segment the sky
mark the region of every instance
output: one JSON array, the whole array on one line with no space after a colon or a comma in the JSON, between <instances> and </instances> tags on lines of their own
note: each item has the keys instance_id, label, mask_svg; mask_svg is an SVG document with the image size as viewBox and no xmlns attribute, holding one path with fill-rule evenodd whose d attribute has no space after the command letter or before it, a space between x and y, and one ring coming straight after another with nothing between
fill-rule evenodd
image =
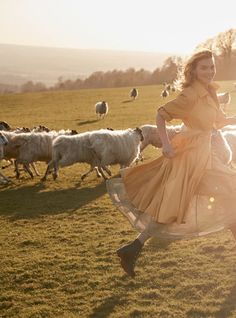
<instances>
[{"instance_id":1,"label":"sky","mask_svg":"<svg viewBox=\"0 0 236 318\"><path fill-rule=\"evenodd\" d=\"M190 54L199 43L231 28L236 28L235 0L170 0L166 1L156 0L0 0L0 43L54 47L92 49L106 49L132 51L161 52Z\"/></svg>"}]
</instances>

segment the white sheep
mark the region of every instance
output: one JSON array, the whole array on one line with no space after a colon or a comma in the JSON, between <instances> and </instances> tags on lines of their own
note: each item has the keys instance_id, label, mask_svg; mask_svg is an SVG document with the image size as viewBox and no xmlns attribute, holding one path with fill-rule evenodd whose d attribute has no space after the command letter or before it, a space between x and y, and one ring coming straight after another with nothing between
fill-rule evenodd
<instances>
[{"instance_id":1,"label":"white sheep","mask_svg":"<svg viewBox=\"0 0 236 318\"><path fill-rule=\"evenodd\" d=\"M52 156L52 142L57 136L62 135L70 135L74 133L74 131L68 130L61 130L57 132L56 131L32 133L20 133L16 134L10 139L9 144L10 151L12 156L11 158L15 158L15 166L17 167L19 163L24 165L25 168L33 179L33 174L31 170L29 165L37 161L42 161L47 163L51 160ZM17 178L19 178L19 171L17 171Z\"/></svg>"},{"instance_id":2,"label":"white sheep","mask_svg":"<svg viewBox=\"0 0 236 318\"><path fill-rule=\"evenodd\" d=\"M4 145L5 147L8 143L8 140L4 134L0 132L0 162L3 159L4 155ZM8 179L5 175L0 172L0 178L1 176L0 183L1 184L5 184L12 181L9 180L11 179Z\"/></svg>"},{"instance_id":3,"label":"white sheep","mask_svg":"<svg viewBox=\"0 0 236 318\"><path fill-rule=\"evenodd\" d=\"M104 167L108 165L116 164L120 164L121 168L130 166L138 157L140 152L140 145L143 140L142 129L138 128L133 129L119 130L110 131L104 130L97 131L90 135L90 139L91 147L101 162L101 166Z\"/></svg>"},{"instance_id":4,"label":"white sheep","mask_svg":"<svg viewBox=\"0 0 236 318\"><path fill-rule=\"evenodd\" d=\"M233 159L232 154L234 148L231 145L232 141L227 139L231 139L235 141L235 160L236 158L236 126L235 128L235 140L234 137L234 133L230 134L229 132L223 132L219 130L214 130L212 133L212 150L215 155L219 158L222 163L227 164ZM157 148L162 148L162 143L159 134L158 129L156 125L151 125L147 124L140 127L142 131L144 139L141 144L140 149L141 153L149 144ZM183 124L179 125L174 125L166 126L167 133L170 140L184 128ZM140 161L144 159L140 156Z\"/></svg>"},{"instance_id":5,"label":"white sheep","mask_svg":"<svg viewBox=\"0 0 236 318\"><path fill-rule=\"evenodd\" d=\"M163 98L165 98L169 96L169 91L166 89L165 89L161 92L160 96Z\"/></svg>"},{"instance_id":6,"label":"white sheep","mask_svg":"<svg viewBox=\"0 0 236 318\"><path fill-rule=\"evenodd\" d=\"M148 145L151 145L157 148L161 148L162 147L162 143L160 138L159 135L157 126L155 125L145 124L147 125L143 125L139 128L141 128L144 140L141 143L140 149L141 153ZM174 125L176 126L171 125L170 126L166 126L166 128L168 135L170 139L177 133L178 133L183 125Z\"/></svg>"},{"instance_id":7,"label":"white sheep","mask_svg":"<svg viewBox=\"0 0 236 318\"><path fill-rule=\"evenodd\" d=\"M108 109L108 103L105 101L101 101L103 102L99 102L95 104L95 111L97 115L97 117L101 118L100 119L105 117L105 115L107 115L109 107Z\"/></svg>"},{"instance_id":8,"label":"white sheep","mask_svg":"<svg viewBox=\"0 0 236 318\"><path fill-rule=\"evenodd\" d=\"M229 92L225 92L221 93L217 93L217 98L219 102L219 103L224 111L226 111L226 106L230 104L231 100L231 96Z\"/></svg>"},{"instance_id":9,"label":"white sheep","mask_svg":"<svg viewBox=\"0 0 236 318\"><path fill-rule=\"evenodd\" d=\"M83 133L76 136L59 137L54 140L52 151L52 160L49 164L43 179L43 182L52 168L54 170L52 178L57 179L59 166L63 167L71 165L78 162L85 162L91 165L91 169L81 177L83 179L96 168L102 175L105 180L107 178L104 173L105 170L111 176L110 170L106 166L119 163L123 167L129 166L137 157L140 151L140 143L143 138L140 128L135 129L119 130L113 130L101 129L101 130Z\"/></svg>"},{"instance_id":10,"label":"white sheep","mask_svg":"<svg viewBox=\"0 0 236 318\"><path fill-rule=\"evenodd\" d=\"M226 130L222 132L223 137L224 137L228 144L231 150L232 154L232 161L235 162L236 162L236 130Z\"/></svg>"},{"instance_id":11,"label":"white sheep","mask_svg":"<svg viewBox=\"0 0 236 318\"><path fill-rule=\"evenodd\" d=\"M53 141L52 146L52 159L49 163L46 171L41 181L46 181L47 176L53 168L53 175L54 181L58 176L59 166L63 167L72 165L79 162L82 163L87 163L91 165L90 170L81 177L82 180L99 165L99 160L97 160L96 156L90 147L89 135L93 132L84 132L86 133L81 133L77 135L71 136L59 136ZM100 174L97 175L100 176Z\"/></svg>"}]
</instances>

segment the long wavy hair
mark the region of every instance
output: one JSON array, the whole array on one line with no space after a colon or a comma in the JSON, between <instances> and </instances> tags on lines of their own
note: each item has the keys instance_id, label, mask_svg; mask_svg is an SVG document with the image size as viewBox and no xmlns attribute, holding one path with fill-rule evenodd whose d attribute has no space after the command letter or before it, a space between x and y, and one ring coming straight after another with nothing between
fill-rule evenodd
<instances>
[{"instance_id":1,"label":"long wavy hair","mask_svg":"<svg viewBox=\"0 0 236 318\"><path fill-rule=\"evenodd\" d=\"M175 85L179 90L180 90L187 87L191 85L195 79L195 70L198 62L204 59L211 58L215 57L214 56L212 51L207 49L205 49L195 53L190 57L179 71Z\"/></svg>"}]
</instances>

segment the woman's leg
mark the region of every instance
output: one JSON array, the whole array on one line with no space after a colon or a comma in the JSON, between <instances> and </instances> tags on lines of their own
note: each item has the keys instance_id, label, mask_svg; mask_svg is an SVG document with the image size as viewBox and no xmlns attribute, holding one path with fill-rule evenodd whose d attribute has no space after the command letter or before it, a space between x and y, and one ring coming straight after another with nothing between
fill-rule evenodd
<instances>
[{"instance_id":1,"label":"woman's leg","mask_svg":"<svg viewBox=\"0 0 236 318\"><path fill-rule=\"evenodd\" d=\"M117 250L117 255L120 257L121 261L121 265L124 270L129 276L134 277L135 275L134 269L135 267L136 260L137 260L139 256L143 246L147 240L151 237L149 233L149 229L147 228L137 236L137 238L132 242L124 246Z\"/></svg>"}]
</instances>

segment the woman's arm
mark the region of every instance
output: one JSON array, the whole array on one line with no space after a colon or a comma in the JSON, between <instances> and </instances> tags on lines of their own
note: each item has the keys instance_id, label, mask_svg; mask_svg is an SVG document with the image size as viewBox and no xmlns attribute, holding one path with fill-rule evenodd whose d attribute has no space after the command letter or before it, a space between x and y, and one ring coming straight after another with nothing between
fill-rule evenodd
<instances>
[{"instance_id":1,"label":"woman's arm","mask_svg":"<svg viewBox=\"0 0 236 318\"><path fill-rule=\"evenodd\" d=\"M175 153L171 144L169 140L168 135L166 129L166 122L164 118L157 112L156 121L160 138L162 143L162 152L165 157L169 158L173 158L175 154Z\"/></svg>"}]
</instances>

